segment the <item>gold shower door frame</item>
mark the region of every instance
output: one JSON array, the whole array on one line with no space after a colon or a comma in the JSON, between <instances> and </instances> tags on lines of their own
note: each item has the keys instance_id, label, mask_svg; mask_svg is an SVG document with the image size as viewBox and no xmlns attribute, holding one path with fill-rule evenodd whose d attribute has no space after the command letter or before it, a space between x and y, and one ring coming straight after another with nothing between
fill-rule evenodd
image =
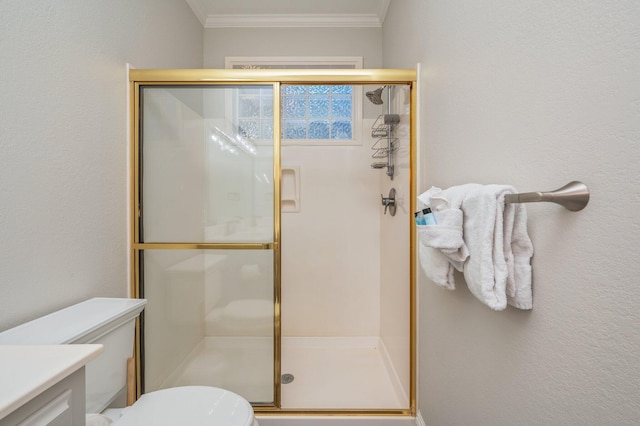
<instances>
[{"instance_id":1,"label":"gold shower door frame","mask_svg":"<svg viewBox=\"0 0 640 426\"><path fill-rule=\"evenodd\" d=\"M274 393L274 404L254 404L254 410L261 415L321 415L414 416L416 408L417 344L416 322L417 313L415 227L412 215L408 216L410 233L410 304L409 309L410 315L410 385L409 406L405 409L281 409L281 252L280 235L281 205L280 201L281 179L281 134L280 85L288 84L409 85L410 92L410 211L415 211L417 185L416 180L416 135L417 77L415 69L248 69L131 69L129 73L131 116L130 178L132 183L130 218L131 297L141 298L140 252L146 249L203 250L235 249L240 250L274 250ZM203 243L197 242L175 243L140 243L139 221L141 217L140 182L140 91L142 86L168 86L245 85L257 84L273 86L274 177L274 236L273 243ZM135 356L136 364L135 380L137 397L141 396L141 345L140 320L136 328Z\"/></svg>"}]
</instances>

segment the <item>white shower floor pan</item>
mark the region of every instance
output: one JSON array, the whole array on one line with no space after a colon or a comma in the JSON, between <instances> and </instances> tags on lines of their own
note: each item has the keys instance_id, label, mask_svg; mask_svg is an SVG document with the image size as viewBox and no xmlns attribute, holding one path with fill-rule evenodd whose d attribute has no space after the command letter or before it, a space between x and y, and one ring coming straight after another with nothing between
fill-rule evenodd
<instances>
[{"instance_id":1,"label":"white shower floor pan","mask_svg":"<svg viewBox=\"0 0 640 426\"><path fill-rule=\"evenodd\" d=\"M282 409L408 409L408 400L401 388L392 367L378 338L307 338L283 337L282 342L282 373L294 375L293 382L282 385ZM263 401L270 396L273 387L271 383L273 363L270 339L260 338L218 338L206 337L185 362L163 383L162 388L187 385L211 385L225 388L237 393L251 401ZM301 424L302 417L292 417L299 423L272 423L275 417L265 416L266 426L278 424L287 425ZM395 425L400 423L380 423L380 426ZM323 425L325 423L310 423L309 425ZM377 421L365 424L378 425Z\"/></svg>"},{"instance_id":2,"label":"white shower floor pan","mask_svg":"<svg viewBox=\"0 0 640 426\"><path fill-rule=\"evenodd\" d=\"M401 392L394 373L382 349L379 338L306 338L284 338L282 348L282 374L291 373L295 378L293 382L282 385L282 408L343 409L399 409L408 407L408 402Z\"/></svg>"},{"instance_id":3,"label":"white shower floor pan","mask_svg":"<svg viewBox=\"0 0 640 426\"><path fill-rule=\"evenodd\" d=\"M263 416L257 415L256 417L260 426L415 426L419 424L414 417L384 417L348 416L328 416L324 417L318 416L292 417L294 416Z\"/></svg>"}]
</instances>

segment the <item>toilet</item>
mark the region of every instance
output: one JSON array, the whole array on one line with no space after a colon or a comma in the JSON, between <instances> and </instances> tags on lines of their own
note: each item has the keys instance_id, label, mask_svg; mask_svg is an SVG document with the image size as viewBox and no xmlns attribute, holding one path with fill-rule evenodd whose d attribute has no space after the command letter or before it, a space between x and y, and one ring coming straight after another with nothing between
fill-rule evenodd
<instances>
[{"instance_id":1,"label":"toilet","mask_svg":"<svg viewBox=\"0 0 640 426\"><path fill-rule=\"evenodd\" d=\"M86 402L87 424L125 426L173 426L181 424L193 426L258 426L250 403L233 392L211 386L186 386L164 389L145 394L131 406L120 410L108 408L123 399L126 394L127 360L132 356L134 339L135 319L148 303L143 299L95 298L69 307L0 333L0 345L104 344L104 352L86 366Z\"/></svg>"}]
</instances>

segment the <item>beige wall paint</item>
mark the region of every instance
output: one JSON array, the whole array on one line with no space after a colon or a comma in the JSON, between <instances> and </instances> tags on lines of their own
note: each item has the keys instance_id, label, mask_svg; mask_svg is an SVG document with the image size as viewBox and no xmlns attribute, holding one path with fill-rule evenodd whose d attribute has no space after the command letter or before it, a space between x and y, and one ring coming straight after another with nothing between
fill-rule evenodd
<instances>
[{"instance_id":1,"label":"beige wall paint","mask_svg":"<svg viewBox=\"0 0 640 426\"><path fill-rule=\"evenodd\" d=\"M127 135L127 62L138 68L198 68L202 66L203 29L186 3L180 0L158 2L154 0L91 2L76 0L61 2L46 0L0 1L0 197L0 330L93 296L127 296Z\"/></svg>"},{"instance_id":2,"label":"beige wall paint","mask_svg":"<svg viewBox=\"0 0 640 426\"><path fill-rule=\"evenodd\" d=\"M240 56L340 56L363 56L363 68L379 68L382 62L381 51L381 28L276 28L242 28L238 29L205 29L204 42L204 68L225 68L225 57Z\"/></svg>"},{"instance_id":3,"label":"beige wall paint","mask_svg":"<svg viewBox=\"0 0 640 426\"><path fill-rule=\"evenodd\" d=\"M630 1L512 2L394 0L391 4L383 30L384 67L402 67L422 63L421 87L420 142L423 166L419 184L422 191L432 185L443 187L470 182L511 184L523 191L554 189L573 179L584 180L593 193L586 210L574 214L552 204L528 204L528 228L536 250L533 261L534 281L534 310L527 312L510 309L494 313L475 299L462 283L454 293L439 289L420 273L419 408L427 425L637 424L640 419L639 379L640 375L639 294L637 287L640 268L636 250L640 242L637 214L640 204L637 187L640 152L640 91L638 82L640 31L640 6Z\"/></svg>"}]
</instances>

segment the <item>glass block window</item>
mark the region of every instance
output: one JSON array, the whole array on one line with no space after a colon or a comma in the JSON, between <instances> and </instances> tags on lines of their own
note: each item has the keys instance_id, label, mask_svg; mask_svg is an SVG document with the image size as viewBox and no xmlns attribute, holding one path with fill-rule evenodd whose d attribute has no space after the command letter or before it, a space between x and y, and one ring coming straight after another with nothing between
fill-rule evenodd
<instances>
[{"instance_id":1,"label":"glass block window","mask_svg":"<svg viewBox=\"0 0 640 426\"><path fill-rule=\"evenodd\" d=\"M343 85L339 86L319 85L283 85L281 94L282 134L283 139L312 139L316 140L329 139L335 140L344 139L351 140L353 136L353 87Z\"/></svg>"},{"instance_id":2,"label":"glass block window","mask_svg":"<svg viewBox=\"0 0 640 426\"><path fill-rule=\"evenodd\" d=\"M341 144L349 145L360 144L360 129L354 124L360 121L361 109L362 90L360 86L340 85L281 85L281 128L283 144L316 145L328 144L332 145ZM234 114L237 118L240 132L243 136L257 141L273 139L273 99L270 91L257 87L240 89L235 102ZM280 68L299 69L321 68L328 69L347 68L362 68L362 58L355 57L345 58L255 58L235 57L226 59L226 68L239 69L276 69Z\"/></svg>"},{"instance_id":3,"label":"glass block window","mask_svg":"<svg viewBox=\"0 0 640 426\"><path fill-rule=\"evenodd\" d=\"M269 140L273 138L273 105L272 88L239 88L237 96L237 121L240 134L245 137L255 140L259 140L264 139Z\"/></svg>"}]
</instances>

